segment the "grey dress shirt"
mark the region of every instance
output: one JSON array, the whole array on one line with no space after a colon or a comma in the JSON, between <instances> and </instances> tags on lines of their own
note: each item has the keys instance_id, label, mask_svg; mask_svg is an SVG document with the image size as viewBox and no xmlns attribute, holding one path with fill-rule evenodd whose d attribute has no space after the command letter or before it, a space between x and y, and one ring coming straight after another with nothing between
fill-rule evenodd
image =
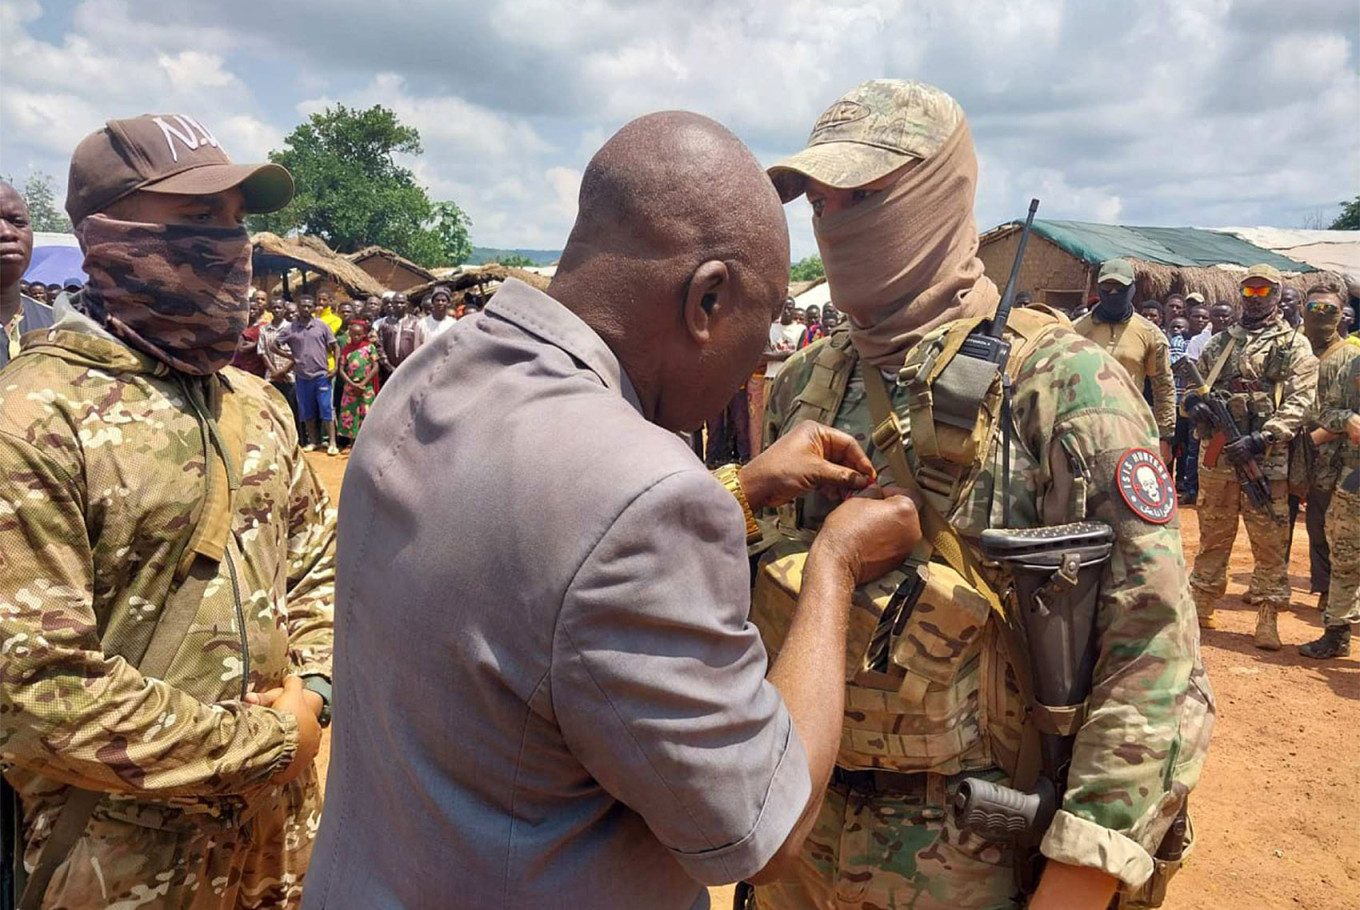
<instances>
[{"instance_id":1,"label":"grey dress shirt","mask_svg":"<svg viewBox=\"0 0 1360 910\"><path fill-rule=\"evenodd\" d=\"M762 868L792 829L811 792L806 756L778 692L764 679L768 660L749 613L748 570L741 510L678 437L646 421L612 351L585 323L546 294L509 280L486 309L418 350L377 399L349 464L340 504L332 752L326 807L305 890L305 908L687 908L708 906L704 885L737 881Z\"/></svg>"}]
</instances>

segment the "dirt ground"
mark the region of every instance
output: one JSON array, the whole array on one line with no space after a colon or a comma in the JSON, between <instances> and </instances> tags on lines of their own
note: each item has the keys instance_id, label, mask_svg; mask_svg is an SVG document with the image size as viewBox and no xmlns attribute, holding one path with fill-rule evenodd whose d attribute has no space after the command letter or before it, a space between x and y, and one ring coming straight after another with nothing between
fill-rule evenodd
<instances>
[{"instance_id":1,"label":"dirt ground","mask_svg":"<svg viewBox=\"0 0 1360 910\"><path fill-rule=\"evenodd\" d=\"M1228 594L1220 606L1220 628L1204 634L1202 649L1218 702L1218 721L1205 771L1191 802L1198 839L1195 855L1174 883L1166 908L1175 910L1352 910L1360 905L1360 658L1318 663L1297 655L1295 645L1316 638L1321 631L1315 596L1308 593L1306 534L1300 517L1290 564L1295 604L1279 621L1286 648L1272 654L1253 647L1254 609L1241 602L1252 564L1243 528L1234 549ZM308 455L324 484L337 496L346 458ZM1184 545L1191 563L1197 545L1197 523L1193 508L1182 514ZM731 907L731 886L711 890L714 908Z\"/></svg>"}]
</instances>

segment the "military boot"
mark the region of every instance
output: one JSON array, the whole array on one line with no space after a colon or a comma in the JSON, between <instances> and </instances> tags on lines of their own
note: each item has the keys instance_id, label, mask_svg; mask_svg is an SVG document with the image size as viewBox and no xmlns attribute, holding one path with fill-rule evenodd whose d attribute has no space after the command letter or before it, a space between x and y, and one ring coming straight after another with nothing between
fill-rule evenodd
<instances>
[{"instance_id":1,"label":"military boot","mask_svg":"<svg viewBox=\"0 0 1360 910\"><path fill-rule=\"evenodd\" d=\"M1280 650L1282 645L1277 628L1277 604L1267 602L1259 604L1254 639L1256 647L1260 649L1273 651Z\"/></svg>"},{"instance_id":2,"label":"military boot","mask_svg":"<svg viewBox=\"0 0 1360 910\"><path fill-rule=\"evenodd\" d=\"M1261 596L1249 588L1242 596L1243 603L1249 605L1258 605L1261 601Z\"/></svg>"},{"instance_id":3,"label":"military boot","mask_svg":"<svg viewBox=\"0 0 1360 910\"><path fill-rule=\"evenodd\" d=\"M1349 625L1327 626L1321 638L1309 643L1302 645L1298 648L1299 653L1306 657L1322 660L1350 656L1350 630Z\"/></svg>"},{"instance_id":4,"label":"military boot","mask_svg":"<svg viewBox=\"0 0 1360 910\"><path fill-rule=\"evenodd\" d=\"M1214 608L1213 601L1209 600L1201 600L1197 597L1195 601L1197 618L1200 629L1205 630L1212 630L1217 628L1217 624L1214 618Z\"/></svg>"}]
</instances>

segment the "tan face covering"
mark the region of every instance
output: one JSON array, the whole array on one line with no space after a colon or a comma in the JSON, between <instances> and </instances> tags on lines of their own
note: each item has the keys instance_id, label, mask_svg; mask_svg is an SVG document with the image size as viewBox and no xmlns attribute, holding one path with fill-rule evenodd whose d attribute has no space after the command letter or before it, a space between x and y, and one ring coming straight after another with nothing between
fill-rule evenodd
<instances>
[{"instance_id":1,"label":"tan face covering","mask_svg":"<svg viewBox=\"0 0 1360 910\"><path fill-rule=\"evenodd\" d=\"M958 318L985 315L994 310L1000 295L977 256L978 238L973 209L978 166L965 120L931 158L910 164L893 186L845 211L812 220L835 307L849 317L851 340L864 360L886 371L900 368L908 350L934 327Z\"/></svg>"}]
</instances>

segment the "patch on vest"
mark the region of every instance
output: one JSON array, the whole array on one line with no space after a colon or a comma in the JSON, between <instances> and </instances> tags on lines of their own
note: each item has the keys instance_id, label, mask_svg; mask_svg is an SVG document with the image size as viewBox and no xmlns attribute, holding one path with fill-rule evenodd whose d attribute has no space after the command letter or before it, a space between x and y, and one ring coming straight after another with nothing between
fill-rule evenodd
<instances>
[{"instance_id":1,"label":"patch on vest","mask_svg":"<svg viewBox=\"0 0 1360 910\"><path fill-rule=\"evenodd\" d=\"M1146 521L1156 524L1166 524L1175 512L1176 501L1173 482L1165 466L1158 455L1147 449L1137 448L1128 450L1120 459L1117 469L1117 485L1124 500L1133 512Z\"/></svg>"}]
</instances>

